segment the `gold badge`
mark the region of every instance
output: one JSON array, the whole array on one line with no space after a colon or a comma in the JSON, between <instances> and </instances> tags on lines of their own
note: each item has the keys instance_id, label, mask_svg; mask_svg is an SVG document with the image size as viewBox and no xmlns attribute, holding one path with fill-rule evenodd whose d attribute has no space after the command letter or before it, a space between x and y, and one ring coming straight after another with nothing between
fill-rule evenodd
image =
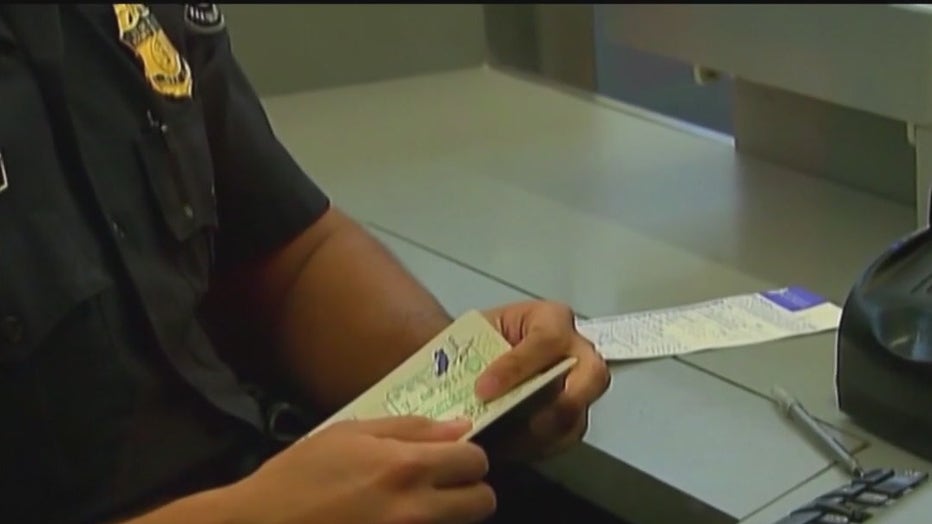
<instances>
[{"instance_id":1,"label":"gold badge","mask_svg":"<svg viewBox=\"0 0 932 524\"><path fill-rule=\"evenodd\" d=\"M156 92L166 96L180 98L190 98L192 94L192 79L190 67L187 62L175 48L148 7L143 4L113 4L114 12L116 17L120 40L133 52L141 63L145 75L149 83Z\"/></svg>"}]
</instances>

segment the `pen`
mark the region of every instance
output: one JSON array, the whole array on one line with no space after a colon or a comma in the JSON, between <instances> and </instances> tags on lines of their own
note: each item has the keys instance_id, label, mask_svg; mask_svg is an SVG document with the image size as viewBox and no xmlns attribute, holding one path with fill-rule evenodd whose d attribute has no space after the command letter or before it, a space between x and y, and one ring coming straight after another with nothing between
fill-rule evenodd
<instances>
[{"instance_id":1,"label":"pen","mask_svg":"<svg viewBox=\"0 0 932 524\"><path fill-rule=\"evenodd\" d=\"M772 391L774 397L777 403L789 418L819 442L831 456L831 458L839 462L856 478L863 476L864 471L855 457L851 455L846 448L824 429L820 423L816 421L798 401L782 388L775 386Z\"/></svg>"}]
</instances>

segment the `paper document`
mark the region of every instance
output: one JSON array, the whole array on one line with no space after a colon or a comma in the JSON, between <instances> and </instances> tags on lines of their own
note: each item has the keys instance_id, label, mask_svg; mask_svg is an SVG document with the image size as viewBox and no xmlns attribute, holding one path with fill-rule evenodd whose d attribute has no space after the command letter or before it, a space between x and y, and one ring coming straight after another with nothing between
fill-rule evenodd
<instances>
[{"instance_id":1,"label":"paper document","mask_svg":"<svg viewBox=\"0 0 932 524\"><path fill-rule=\"evenodd\" d=\"M461 317L398 367L360 396L313 430L307 437L338 421L352 419L362 420L397 415L416 415L438 420L449 420L462 417L469 418L473 423L472 430L462 439L469 439L525 399L571 368L576 362L576 358L567 358L547 371L523 383L505 395L491 402L483 403L474 395L475 381L484 369L497 357L511 349L509 344L480 312L470 311Z\"/></svg>"},{"instance_id":2,"label":"paper document","mask_svg":"<svg viewBox=\"0 0 932 524\"><path fill-rule=\"evenodd\" d=\"M683 354L707 349L740 346L836 329L840 321L841 308L802 288L790 287L771 291L728 297L684 306L588 320L577 320L577 328L582 335L590 340L607 360L626 360L655 358Z\"/></svg>"}]
</instances>

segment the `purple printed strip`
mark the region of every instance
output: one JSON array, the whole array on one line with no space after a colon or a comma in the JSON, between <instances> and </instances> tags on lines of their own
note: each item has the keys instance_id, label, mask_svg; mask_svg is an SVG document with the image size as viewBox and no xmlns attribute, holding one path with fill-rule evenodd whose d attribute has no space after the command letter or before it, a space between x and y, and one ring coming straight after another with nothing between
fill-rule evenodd
<instances>
[{"instance_id":1,"label":"purple printed strip","mask_svg":"<svg viewBox=\"0 0 932 524\"><path fill-rule=\"evenodd\" d=\"M817 295L801 287L795 286L791 286L783 289L769 291L761 293L765 298L785 309L794 312L817 306L826 302L824 298Z\"/></svg>"}]
</instances>

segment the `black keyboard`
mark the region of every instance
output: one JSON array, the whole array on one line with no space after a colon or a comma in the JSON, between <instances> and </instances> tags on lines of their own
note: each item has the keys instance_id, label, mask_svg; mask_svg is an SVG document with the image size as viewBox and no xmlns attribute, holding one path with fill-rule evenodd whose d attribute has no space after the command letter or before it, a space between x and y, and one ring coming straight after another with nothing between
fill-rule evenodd
<instances>
[{"instance_id":1,"label":"black keyboard","mask_svg":"<svg viewBox=\"0 0 932 524\"><path fill-rule=\"evenodd\" d=\"M843 524L867 522L882 512L884 508L891 506L925 482L928 478L928 473L909 470L884 469L871 470L847 484L822 495L795 510L774 524Z\"/></svg>"}]
</instances>

